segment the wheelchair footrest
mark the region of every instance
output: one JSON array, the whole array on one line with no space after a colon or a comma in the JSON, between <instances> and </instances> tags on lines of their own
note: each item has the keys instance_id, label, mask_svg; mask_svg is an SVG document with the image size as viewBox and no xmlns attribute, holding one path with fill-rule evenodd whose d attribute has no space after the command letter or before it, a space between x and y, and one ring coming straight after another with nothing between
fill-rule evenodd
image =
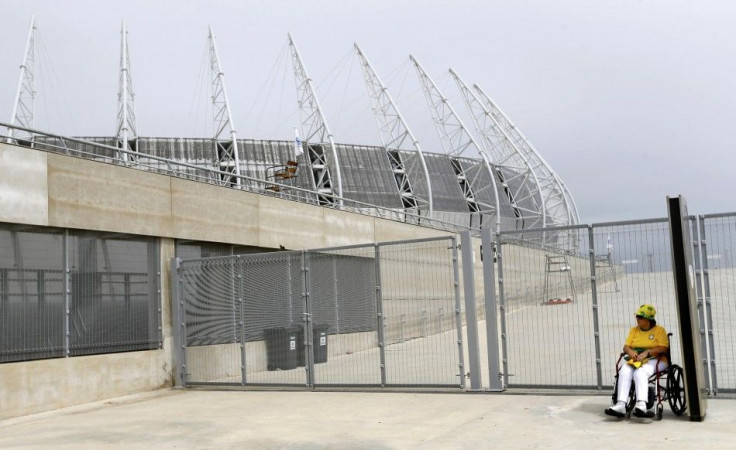
<instances>
[{"instance_id":1,"label":"wheelchair footrest","mask_svg":"<svg viewBox=\"0 0 736 450\"><path fill-rule=\"evenodd\" d=\"M643 413L638 410L634 409L633 414L635 417L642 418L654 418L655 416L655 412L650 410L643 412Z\"/></svg>"}]
</instances>

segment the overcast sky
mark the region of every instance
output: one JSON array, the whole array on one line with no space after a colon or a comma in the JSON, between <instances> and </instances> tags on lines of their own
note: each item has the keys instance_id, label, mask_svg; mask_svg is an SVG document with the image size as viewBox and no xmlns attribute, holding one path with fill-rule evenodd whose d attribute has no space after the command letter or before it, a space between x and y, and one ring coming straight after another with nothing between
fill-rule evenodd
<instances>
[{"instance_id":1,"label":"overcast sky","mask_svg":"<svg viewBox=\"0 0 736 450\"><path fill-rule=\"evenodd\" d=\"M31 15L35 13L40 41L37 69L36 128L56 133L80 136L111 136L115 133L121 22L127 22L138 132L142 136L211 136L207 103L209 74L205 65L207 28L212 25L239 138L291 139L298 120L294 79L286 46L289 31L295 39L337 142L375 144L380 142L353 46L357 41L381 76L425 151L441 152L437 135L408 55L413 54L448 97L469 128L474 128L447 69L452 68L468 83L478 83L512 119L569 186L584 223L666 216L665 195L685 195L692 213L736 212L736 1L722 0L435 1L364 0L280 1L163 1L1 0L0 11L0 123L10 120Z\"/></svg>"}]
</instances>

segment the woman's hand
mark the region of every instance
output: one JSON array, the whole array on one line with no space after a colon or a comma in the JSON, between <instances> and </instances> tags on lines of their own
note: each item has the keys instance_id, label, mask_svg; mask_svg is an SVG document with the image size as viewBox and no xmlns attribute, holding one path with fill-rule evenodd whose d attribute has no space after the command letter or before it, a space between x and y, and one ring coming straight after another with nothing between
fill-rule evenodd
<instances>
[{"instance_id":1,"label":"woman's hand","mask_svg":"<svg viewBox=\"0 0 736 450\"><path fill-rule=\"evenodd\" d=\"M640 353L636 354L636 355L634 358L635 361L643 361L647 358L651 356L650 352L649 350L645 350Z\"/></svg>"}]
</instances>

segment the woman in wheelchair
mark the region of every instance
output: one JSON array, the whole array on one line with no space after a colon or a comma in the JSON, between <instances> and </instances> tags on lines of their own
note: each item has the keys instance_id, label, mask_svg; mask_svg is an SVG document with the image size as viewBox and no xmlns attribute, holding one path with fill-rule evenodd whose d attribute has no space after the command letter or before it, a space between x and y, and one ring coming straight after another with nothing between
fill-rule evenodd
<instances>
[{"instance_id":1,"label":"woman in wheelchair","mask_svg":"<svg viewBox=\"0 0 736 450\"><path fill-rule=\"evenodd\" d=\"M649 379L656 372L664 372L669 363L667 356L669 348L669 340L666 330L655 322L656 310L651 304L643 304L635 313L637 325L631 328L623 348L624 358L628 360L618 371L616 387L616 403L605 410L605 414L616 417L624 417L627 413L627 402L629 398L632 380L634 381L636 402L634 408L633 414L638 417L649 417L653 414L647 412L647 402L649 394Z\"/></svg>"}]
</instances>

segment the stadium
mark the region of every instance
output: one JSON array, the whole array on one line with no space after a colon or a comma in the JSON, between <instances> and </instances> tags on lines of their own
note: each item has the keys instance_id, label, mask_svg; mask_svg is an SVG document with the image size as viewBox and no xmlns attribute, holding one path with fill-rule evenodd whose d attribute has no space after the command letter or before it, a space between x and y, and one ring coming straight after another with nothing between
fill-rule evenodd
<instances>
[{"instance_id":1,"label":"stadium","mask_svg":"<svg viewBox=\"0 0 736 450\"><path fill-rule=\"evenodd\" d=\"M335 143L312 82L291 35L288 41L301 121L294 140L280 141L238 138L234 129L225 83L212 30L208 36L213 135L200 138L165 138L138 136L133 86L125 25L123 23L119 75L117 131L112 137L85 137L81 140L118 148L121 152L99 155L137 164L139 156L151 156L188 165L191 177L202 178L197 168L222 172L214 183L232 187L274 192L280 195L322 205L349 202L361 203L360 209L380 208L393 211L404 220L439 222L479 230L484 222L499 230L577 224L578 216L572 196L559 176L479 85L468 86L454 71L450 71L473 118L474 133L465 125L456 111L416 59L411 58L441 140L442 149L422 149L388 90L359 46L355 44L355 57L359 60L382 146ZM10 125L33 129L35 88L35 26L32 22ZM35 137L32 146L45 145L60 148L59 143L43 137ZM10 129L9 137L29 139L30 133Z\"/></svg>"},{"instance_id":2,"label":"stadium","mask_svg":"<svg viewBox=\"0 0 736 450\"><path fill-rule=\"evenodd\" d=\"M117 130L112 136L63 136L34 128L36 26L32 20L12 115L1 138L0 257L0 376L12 382L0 388L0 397L15 416L171 386L429 388L470 391L518 388L601 390L611 388L601 361L613 360L618 335L629 323L621 320L646 292L669 323L676 322L666 218L592 225L580 224L573 196L553 168L480 86L467 84L454 70L449 72L473 121L470 129L416 58L410 58L443 148L422 149L388 90L359 46L354 46L382 144L336 143L295 41L287 37L301 120L290 139L270 140L237 136L212 29L207 38L214 134L198 138L139 136L125 24L121 30ZM692 218L700 275L707 273L706 232L734 218L728 214ZM719 364L704 362L711 381L720 380L721 393L734 391L733 361L726 357ZM724 354L731 341L730 329L716 313L715 333L702 352ZM730 255L711 276L729 286L733 281ZM523 355L530 346L539 349L538 371ZM585 349L584 371L573 354ZM540 334L524 334L530 323ZM729 254L726 242L717 254Z\"/></svg>"}]
</instances>

